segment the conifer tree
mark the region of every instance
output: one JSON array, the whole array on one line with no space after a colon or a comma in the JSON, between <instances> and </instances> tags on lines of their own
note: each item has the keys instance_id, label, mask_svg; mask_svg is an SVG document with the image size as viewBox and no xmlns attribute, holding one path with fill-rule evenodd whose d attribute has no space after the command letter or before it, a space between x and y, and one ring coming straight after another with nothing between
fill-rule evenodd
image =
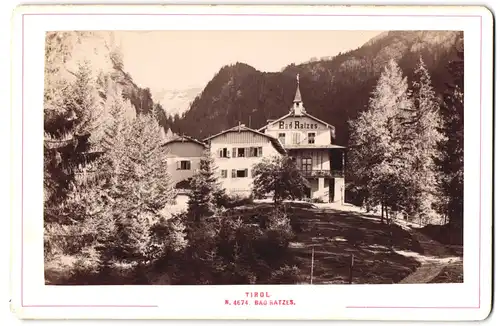
<instances>
[{"instance_id":1,"label":"conifer tree","mask_svg":"<svg viewBox=\"0 0 500 326\"><path fill-rule=\"evenodd\" d=\"M101 146L104 149L112 149L113 145L117 137L125 131L128 124L132 123L136 116L136 112L135 109L129 100L126 100L123 96L121 87L108 79L106 91L105 110L106 117L105 124L106 128L102 139Z\"/></svg>"},{"instance_id":2,"label":"conifer tree","mask_svg":"<svg viewBox=\"0 0 500 326\"><path fill-rule=\"evenodd\" d=\"M438 145L444 139L440 132L441 124L441 118L439 114L439 108L427 69L421 57L414 72L415 78L412 87L413 110L405 123L405 130L408 136L407 141L412 144L412 165L413 187L412 194L408 200L413 203L409 206L408 213L421 220L429 217L434 211L432 206L436 203L438 194L437 181L438 183L438 174L436 161L439 157L439 150Z\"/></svg>"},{"instance_id":3,"label":"conifer tree","mask_svg":"<svg viewBox=\"0 0 500 326\"><path fill-rule=\"evenodd\" d=\"M200 161L200 167L197 173L192 178L190 183L191 191L189 195L188 206L188 212L195 222L199 222L203 218L213 215L217 207L222 203L225 196L224 191L220 185L216 173L216 167L213 158L209 149L206 149L203 156Z\"/></svg>"},{"instance_id":4,"label":"conifer tree","mask_svg":"<svg viewBox=\"0 0 500 326\"><path fill-rule=\"evenodd\" d=\"M444 122L442 131L446 138L441 145L443 156L440 162L442 177L440 184L444 195L443 212L448 218L449 224L459 229L463 228L463 192L464 186L463 182L464 160L464 65L463 38L459 40L455 59L449 62L447 67L449 72L450 80L447 85L449 87L445 93L444 100L441 106L441 110Z\"/></svg>"},{"instance_id":5,"label":"conifer tree","mask_svg":"<svg viewBox=\"0 0 500 326\"><path fill-rule=\"evenodd\" d=\"M113 247L120 248L117 252L117 258L128 260L145 260L147 256L147 247L150 235L149 231L151 227L160 221L161 217L160 211L167 205L173 204L175 194L167 168L166 156L161 140L158 136L160 127L152 115L139 115L132 123L126 124L121 133L116 135L114 144L106 153L109 162L112 190L111 195L114 201L113 210L116 219L117 233L112 239Z\"/></svg>"},{"instance_id":6,"label":"conifer tree","mask_svg":"<svg viewBox=\"0 0 500 326\"><path fill-rule=\"evenodd\" d=\"M351 150L349 154L351 168L358 176L356 182L366 195L366 204L372 206L380 203L382 210L381 219L383 222L384 210L387 217L388 207L395 211L401 210L409 193L408 185L411 184L411 174L408 168L411 153L404 141L404 133L401 124L412 104L408 96L408 86L406 77L403 77L401 70L395 61L391 60L383 71L370 100L368 110L362 113L357 120L351 122Z\"/></svg>"},{"instance_id":7,"label":"conifer tree","mask_svg":"<svg viewBox=\"0 0 500 326\"><path fill-rule=\"evenodd\" d=\"M47 111L53 112L45 117L45 144L44 157L46 196L46 216L47 220L58 219L57 207L64 201L71 184L75 182L75 174L82 170L97 157L95 150L102 136L103 119L103 106L96 89L96 84L92 77L89 64L86 62L79 65L75 81L57 91L46 90L46 99ZM50 107L60 105L56 112Z\"/></svg>"}]
</instances>

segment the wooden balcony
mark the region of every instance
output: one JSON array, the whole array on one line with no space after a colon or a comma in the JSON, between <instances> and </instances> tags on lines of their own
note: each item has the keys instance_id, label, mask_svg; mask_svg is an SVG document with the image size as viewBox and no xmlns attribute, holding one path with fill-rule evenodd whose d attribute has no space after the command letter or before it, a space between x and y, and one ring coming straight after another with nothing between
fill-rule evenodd
<instances>
[{"instance_id":1,"label":"wooden balcony","mask_svg":"<svg viewBox=\"0 0 500 326\"><path fill-rule=\"evenodd\" d=\"M307 178L321 178L319 177L328 178L337 178L344 177L344 171L340 170L306 170L302 169L301 171L303 175Z\"/></svg>"}]
</instances>

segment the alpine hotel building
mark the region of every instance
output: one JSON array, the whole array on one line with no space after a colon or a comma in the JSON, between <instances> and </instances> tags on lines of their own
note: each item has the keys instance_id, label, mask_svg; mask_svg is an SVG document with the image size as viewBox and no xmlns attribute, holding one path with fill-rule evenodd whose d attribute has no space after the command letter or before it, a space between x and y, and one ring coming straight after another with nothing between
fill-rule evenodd
<instances>
[{"instance_id":1,"label":"alpine hotel building","mask_svg":"<svg viewBox=\"0 0 500 326\"><path fill-rule=\"evenodd\" d=\"M244 125L239 125L209 137L204 140L213 156L217 167L221 184L229 194L236 194L245 196L250 194L253 179L251 173L252 167L264 157L275 155L289 155L295 159L297 165L309 182L309 187L306 197L319 199L324 202L344 202L344 147L334 144L335 127L307 113L302 101L299 84L299 79L297 75L297 90L289 113L280 118L268 121L267 125L257 130L249 128ZM195 174L195 168L188 172L184 170L182 175L187 178ZM185 142L180 145L193 146L192 142ZM184 162L190 158L182 158ZM190 163L184 163L187 167Z\"/></svg>"}]
</instances>

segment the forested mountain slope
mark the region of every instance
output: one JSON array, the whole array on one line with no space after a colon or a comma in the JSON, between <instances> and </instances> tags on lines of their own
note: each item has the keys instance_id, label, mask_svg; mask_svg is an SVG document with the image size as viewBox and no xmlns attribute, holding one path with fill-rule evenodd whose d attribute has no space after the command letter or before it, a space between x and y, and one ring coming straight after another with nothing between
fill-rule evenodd
<instances>
[{"instance_id":1,"label":"forested mountain slope","mask_svg":"<svg viewBox=\"0 0 500 326\"><path fill-rule=\"evenodd\" d=\"M189 110L182 115L169 118L166 123L174 132L187 134L199 138L203 138L235 125L240 122L255 128L265 125L267 119L277 118L287 113L291 104L296 88L296 74L300 74L302 98L308 112L336 126L337 144L346 145L348 138L347 121L357 116L360 111L364 110L382 69L391 57L395 59L411 82L411 75L421 55L428 68L438 97L445 90L449 75L446 69L446 64L453 59L460 32L434 31L394 31L383 33L357 49L337 55L326 60L314 61L298 65L289 65L280 72L261 72L242 62L222 67L213 79L208 83L203 91L193 102Z\"/></svg>"}]
</instances>

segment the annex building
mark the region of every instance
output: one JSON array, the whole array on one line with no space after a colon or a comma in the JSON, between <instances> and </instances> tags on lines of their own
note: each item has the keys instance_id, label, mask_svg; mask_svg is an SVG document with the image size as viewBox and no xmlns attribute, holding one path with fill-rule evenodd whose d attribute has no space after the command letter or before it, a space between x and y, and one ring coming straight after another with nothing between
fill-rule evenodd
<instances>
[{"instance_id":1,"label":"annex building","mask_svg":"<svg viewBox=\"0 0 500 326\"><path fill-rule=\"evenodd\" d=\"M302 101L298 75L297 77L297 90L292 104L289 113L275 120L269 120L266 125L257 130L249 128L244 125L239 125L209 137L200 142L191 138L181 138L173 141L167 142L167 146L175 151L169 155L171 160L177 162L172 167L177 184L194 176L200 158L205 147L209 148L219 173L219 180L228 193L246 196L250 194L253 179L251 174L252 166L265 157L276 155L289 155L295 159L297 165L309 182L309 188L306 197L318 199L324 202L343 202L345 189L344 174L344 155L345 147L334 144L335 127L307 113Z\"/></svg>"}]
</instances>

